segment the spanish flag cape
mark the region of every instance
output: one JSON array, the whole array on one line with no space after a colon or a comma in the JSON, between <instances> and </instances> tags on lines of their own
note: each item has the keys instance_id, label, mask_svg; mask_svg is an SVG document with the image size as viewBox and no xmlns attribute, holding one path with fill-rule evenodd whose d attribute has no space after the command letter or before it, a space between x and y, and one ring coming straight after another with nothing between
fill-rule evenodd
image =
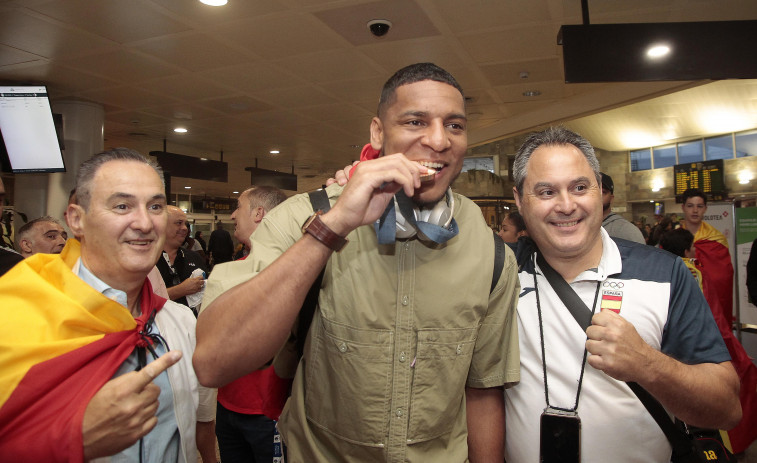
<instances>
[{"instance_id":1,"label":"spanish flag cape","mask_svg":"<svg viewBox=\"0 0 757 463\"><path fill-rule=\"evenodd\" d=\"M150 316L164 305L165 299L155 296L147 279L141 293L142 315L135 320L128 309L104 296L75 275L71 270L80 255L80 242L71 238L60 255L38 254L24 260L0 278L0 461L79 462L83 461L82 422L86 407L93 396L114 374L136 346L147 345L139 333Z\"/></svg>"},{"instance_id":2,"label":"spanish flag cape","mask_svg":"<svg viewBox=\"0 0 757 463\"><path fill-rule=\"evenodd\" d=\"M703 292L730 354L732 363L740 379L740 401L742 409L742 419L736 427L727 431L733 453L742 453L757 437L757 368L732 331L732 296L733 270L725 236L704 221L695 236L696 258L701 265L697 267L701 272L703 279ZM723 307L723 303L730 304Z\"/></svg>"},{"instance_id":3,"label":"spanish flag cape","mask_svg":"<svg viewBox=\"0 0 757 463\"><path fill-rule=\"evenodd\" d=\"M729 327L733 322L733 281L734 272L726 238L723 234L709 224L703 221L694 238L694 245L696 249L696 258L701 262L704 269L702 273L705 287L705 295L712 309L717 310L710 297L717 297L719 309Z\"/></svg>"}]
</instances>

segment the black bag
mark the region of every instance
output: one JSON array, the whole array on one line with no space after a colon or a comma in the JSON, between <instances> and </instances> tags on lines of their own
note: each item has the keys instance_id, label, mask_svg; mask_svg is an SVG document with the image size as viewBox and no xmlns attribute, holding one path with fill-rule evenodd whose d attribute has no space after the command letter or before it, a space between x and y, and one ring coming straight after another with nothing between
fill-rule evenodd
<instances>
[{"instance_id":1,"label":"black bag","mask_svg":"<svg viewBox=\"0 0 757 463\"><path fill-rule=\"evenodd\" d=\"M692 450L688 455L680 456L674 452L672 459L672 463L709 463L736 462L736 458L725 446L720 435L720 431L687 427L684 423L677 421L679 428L688 439L691 446Z\"/></svg>"},{"instance_id":2,"label":"black bag","mask_svg":"<svg viewBox=\"0 0 757 463\"><path fill-rule=\"evenodd\" d=\"M690 428L682 422L674 423L669 417L663 406L647 391L635 382L627 382L628 387L633 391L662 430L672 447L671 463L701 463L736 462L735 456L725 447L718 431L695 428ZM541 254L537 252L537 262L544 275L563 303L584 331L588 328L591 322L591 312L565 280L546 261Z\"/></svg>"}]
</instances>

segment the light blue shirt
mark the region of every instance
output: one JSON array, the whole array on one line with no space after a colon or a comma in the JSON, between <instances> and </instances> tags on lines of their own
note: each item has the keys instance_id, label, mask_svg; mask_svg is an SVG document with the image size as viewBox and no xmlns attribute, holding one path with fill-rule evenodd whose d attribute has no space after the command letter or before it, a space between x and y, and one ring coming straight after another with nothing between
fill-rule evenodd
<instances>
[{"instance_id":1,"label":"light blue shirt","mask_svg":"<svg viewBox=\"0 0 757 463\"><path fill-rule=\"evenodd\" d=\"M142 438L142 462L147 463L178 462L180 451L180 438L173 406L173 394L167 374L165 370L157 377L152 382L160 388L159 403L159 408L157 412L158 422L156 426L152 431ZM79 259L74 268L78 276L86 283L110 299L128 308L126 292L112 288L89 271ZM128 463L139 462L140 441L137 441L134 445L111 457L111 462L118 463ZM114 375L114 378L137 369L139 363L136 349L122 364ZM156 343L152 346L159 357L166 352L166 348L160 343ZM152 323L152 333L159 334L157 323ZM152 358L148 351L147 360L148 364Z\"/></svg>"}]
</instances>

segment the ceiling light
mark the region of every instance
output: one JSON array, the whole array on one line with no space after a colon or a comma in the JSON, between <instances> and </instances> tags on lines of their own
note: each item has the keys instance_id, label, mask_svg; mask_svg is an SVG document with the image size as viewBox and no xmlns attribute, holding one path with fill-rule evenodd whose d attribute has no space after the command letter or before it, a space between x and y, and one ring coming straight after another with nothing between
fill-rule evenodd
<instances>
[{"instance_id":1,"label":"ceiling light","mask_svg":"<svg viewBox=\"0 0 757 463\"><path fill-rule=\"evenodd\" d=\"M200 0L201 3L211 6L222 6L227 4L227 0Z\"/></svg>"},{"instance_id":2,"label":"ceiling light","mask_svg":"<svg viewBox=\"0 0 757 463\"><path fill-rule=\"evenodd\" d=\"M185 133L189 131L185 128L181 127L178 127L174 129L174 132L179 133Z\"/></svg>"},{"instance_id":3,"label":"ceiling light","mask_svg":"<svg viewBox=\"0 0 757 463\"><path fill-rule=\"evenodd\" d=\"M541 92L538 90L530 90L522 93L523 96L528 97L535 97L541 95Z\"/></svg>"},{"instance_id":4,"label":"ceiling light","mask_svg":"<svg viewBox=\"0 0 757 463\"><path fill-rule=\"evenodd\" d=\"M669 46L662 44L656 44L647 49L647 57L655 59L661 58L669 54L671 50Z\"/></svg>"},{"instance_id":5,"label":"ceiling light","mask_svg":"<svg viewBox=\"0 0 757 463\"><path fill-rule=\"evenodd\" d=\"M201 157L200 160L203 161L207 161L207 158L203 157Z\"/></svg>"},{"instance_id":6,"label":"ceiling light","mask_svg":"<svg viewBox=\"0 0 757 463\"><path fill-rule=\"evenodd\" d=\"M193 187L189 186L186 186L183 188L187 189L191 189Z\"/></svg>"},{"instance_id":7,"label":"ceiling light","mask_svg":"<svg viewBox=\"0 0 757 463\"><path fill-rule=\"evenodd\" d=\"M281 152L278 150L272 150L271 149L270 154L278 154Z\"/></svg>"},{"instance_id":8,"label":"ceiling light","mask_svg":"<svg viewBox=\"0 0 757 463\"><path fill-rule=\"evenodd\" d=\"M231 193L236 194L240 193L238 192L240 191L234 191Z\"/></svg>"}]
</instances>

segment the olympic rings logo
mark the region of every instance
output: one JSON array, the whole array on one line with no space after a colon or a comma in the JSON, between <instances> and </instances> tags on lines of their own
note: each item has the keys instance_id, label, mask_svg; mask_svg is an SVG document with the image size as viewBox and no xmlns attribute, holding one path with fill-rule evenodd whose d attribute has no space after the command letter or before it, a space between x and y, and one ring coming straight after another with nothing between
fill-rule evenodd
<instances>
[{"instance_id":1,"label":"olympic rings logo","mask_svg":"<svg viewBox=\"0 0 757 463\"><path fill-rule=\"evenodd\" d=\"M614 289L621 289L624 287L624 283L620 281L606 281L603 283L603 287L608 287Z\"/></svg>"}]
</instances>

